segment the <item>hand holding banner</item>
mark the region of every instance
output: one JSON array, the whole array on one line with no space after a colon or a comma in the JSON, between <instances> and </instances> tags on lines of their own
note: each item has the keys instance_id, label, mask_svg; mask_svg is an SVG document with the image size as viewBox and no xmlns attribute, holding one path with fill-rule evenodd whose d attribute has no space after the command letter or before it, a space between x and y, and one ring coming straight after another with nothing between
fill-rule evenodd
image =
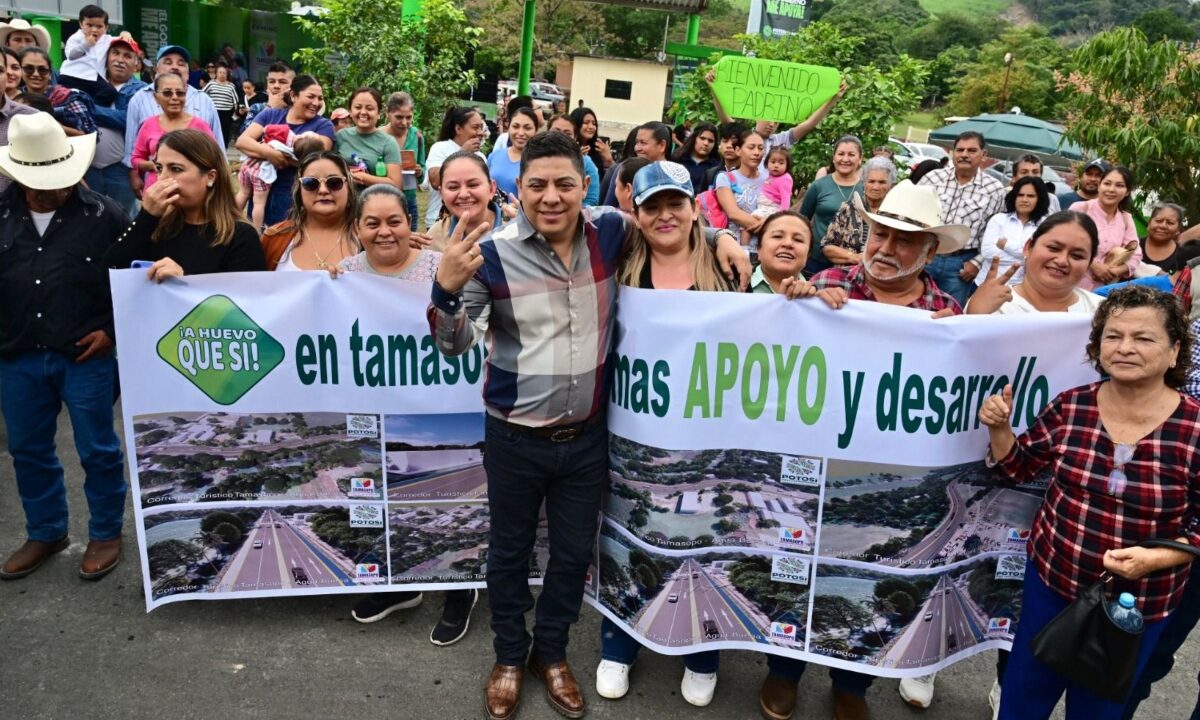
<instances>
[{"instance_id":1,"label":"hand holding banner","mask_svg":"<svg viewBox=\"0 0 1200 720\"><path fill-rule=\"evenodd\" d=\"M728 55L721 58L717 65L712 88L714 95L731 117L758 120L769 120L789 124L801 123L840 91L841 74L834 68Z\"/></svg>"}]
</instances>

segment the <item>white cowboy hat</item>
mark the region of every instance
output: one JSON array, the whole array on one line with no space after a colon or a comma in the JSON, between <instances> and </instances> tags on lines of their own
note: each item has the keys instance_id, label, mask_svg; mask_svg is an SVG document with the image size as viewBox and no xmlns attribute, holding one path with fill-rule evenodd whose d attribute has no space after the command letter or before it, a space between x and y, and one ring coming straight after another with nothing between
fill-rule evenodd
<instances>
[{"instance_id":1,"label":"white cowboy hat","mask_svg":"<svg viewBox=\"0 0 1200 720\"><path fill-rule=\"evenodd\" d=\"M918 186L905 179L887 193L877 213L871 213L860 207L858 213L871 221L904 231L932 233L938 237L937 254L951 253L962 249L970 237L970 228L965 225L954 224L950 225L943 224L939 197L932 187Z\"/></svg>"},{"instance_id":2,"label":"white cowboy hat","mask_svg":"<svg viewBox=\"0 0 1200 720\"><path fill-rule=\"evenodd\" d=\"M10 34L15 31L23 31L31 33L35 38L37 46L44 50L49 51L51 42L49 33L46 28L39 25L34 25L23 19L19 18L14 18L8 24L0 23L0 46L7 46L8 39Z\"/></svg>"},{"instance_id":3,"label":"white cowboy hat","mask_svg":"<svg viewBox=\"0 0 1200 720\"><path fill-rule=\"evenodd\" d=\"M68 138L61 125L49 113L40 112L12 116L8 132L9 145L0 147L0 171L21 185L32 189L51 190L71 187L80 181L92 162L97 142L96 133Z\"/></svg>"}]
</instances>

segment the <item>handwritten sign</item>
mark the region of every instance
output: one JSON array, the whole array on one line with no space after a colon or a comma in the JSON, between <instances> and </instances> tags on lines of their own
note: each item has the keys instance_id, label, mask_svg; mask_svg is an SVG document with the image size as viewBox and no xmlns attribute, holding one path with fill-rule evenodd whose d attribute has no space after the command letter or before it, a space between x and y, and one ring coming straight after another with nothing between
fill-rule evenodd
<instances>
[{"instance_id":1,"label":"handwritten sign","mask_svg":"<svg viewBox=\"0 0 1200 720\"><path fill-rule=\"evenodd\" d=\"M731 117L755 120L768 120L788 124L795 124L803 121L838 92L841 80L840 73L834 68L736 56L724 56L717 64L712 88L717 99Z\"/></svg>"}]
</instances>

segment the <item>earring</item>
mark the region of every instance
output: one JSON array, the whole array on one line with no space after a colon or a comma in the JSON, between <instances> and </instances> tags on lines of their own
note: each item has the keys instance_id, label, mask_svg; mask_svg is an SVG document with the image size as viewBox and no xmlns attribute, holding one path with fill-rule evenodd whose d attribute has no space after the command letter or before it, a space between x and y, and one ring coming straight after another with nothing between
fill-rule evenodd
<instances>
[{"instance_id":1,"label":"earring","mask_svg":"<svg viewBox=\"0 0 1200 720\"><path fill-rule=\"evenodd\" d=\"M212 188L214 186L214 182L210 181L207 185L208 188Z\"/></svg>"}]
</instances>

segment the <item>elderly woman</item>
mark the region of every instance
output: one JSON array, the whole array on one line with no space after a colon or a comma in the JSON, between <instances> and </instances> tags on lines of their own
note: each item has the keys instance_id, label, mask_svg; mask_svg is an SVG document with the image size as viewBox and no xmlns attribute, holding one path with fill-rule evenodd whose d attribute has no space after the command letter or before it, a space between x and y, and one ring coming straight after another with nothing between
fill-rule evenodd
<instances>
[{"instance_id":1,"label":"elderly woman","mask_svg":"<svg viewBox=\"0 0 1200 720\"><path fill-rule=\"evenodd\" d=\"M846 135L835 141L832 162L833 172L813 182L805 192L799 211L812 222L814 237L825 238L829 226L842 206L850 202L855 193L863 193L862 174L863 145L854 135ZM805 272L811 276L831 266L832 262L823 255L814 253L810 258Z\"/></svg>"},{"instance_id":2,"label":"elderly woman","mask_svg":"<svg viewBox=\"0 0 1200 720\"><path fill-rule=\"evenodd\" d=\"M1134 187L1132 172L1123 166L1115 166L1103 175L1096 198L1074 203L1068 209L1085 213L1093 219L1099 231L1100 245L1089 274L1083 281L1083 287L1090 290L1099 286L1121 281L1132 276L1140 261L1142 255L1131 210L1132 206L1131 197Z\"/></svg>"},{"instance_id":3,"label":"elderly woman","mask_svg":"<svg viewBox=\"0 0 1200 720\"><path fill-rule=\"evenodd\" d=\"M334 270L344 259L356 255L360 249L354 233L355 193L346 161L334 151L310 153L299 165L291 212L288 219L267 229L262 239L268 270L289 271Z\"/></svg>"},{"instance_id":4,"label":"elderly woman","mask_svg":"<svg viewBox=\"0 0 1200 720\"><path fill-rule=\"evenodd\" d=\"M1184 219L1184 209L1173 203L1159 203L1153 209L1147 225L1147 236L1141 240L1142 260L1143 264L1157 266L1163 273L1174 275L1182 270L1189 260L1200 253L1200 244L1182 245L1179 241Z\"/></svg>"},{"instance_id":5,"label":"elderly woman","mask_svg":"<svg viewBox=\"0 0 1200 720\"><path fill-rule=\"evenodd\" d=\"M153 261L147 275L157 282L186 275L260 270L264 268L263 250L255 229L243 220L235 202L230 172L223 151L211 136L198 130L184 129L167 133L157 143L157 181L144 192L141 210L120 240L108 248L103 261L111 268L128 268L134 260Z\"/></svg>"},{"instance_id":6,"label":"elderly woman","mask_svg":"<svg viewBox=\"0 0 1200 720\"><path fill-rule=\"evenodd\" d=\"M751 275L749 291L753 293L786 293L788 285L799 280L803 282L802 275L809 253L812 241L811 229L808 220L801 215L788 211L783 211L767 217L761 230L758 256L759 264Z\"/></svg>"},{"instance_id":7,"label":"elderly woman","mask_svg":"<svg viewBox=\"0 0 1200 720\"><path fill-rule=\"evenodd\" d=\"M283 109L269 108L259 113L235 143L235 147L248 157L268 161L277 168L277 179L271 186L263 222L269 226L283 221L295 208L294 182L297 175L297 161L303 158L294 158L260 141L268 125L286 124L296 136L310 132L321 136L324 148L329 151L334 147L335 133L332 122L320 115L324 100L323 89L316 79L307 75L300 75L291 80L289 106Z\"/></svg>"},{"instance_id":8,"label":"elderly woman","mask_svg":"<svg viewBox=\"0 0 1200 720\"><path fill-rule=\"evenodd\" d=\"M863 219L860 209L876 213L884 198L896 182L896 168L890 159L883 157L872 157L863 168L862 193L853 192L851 199L839 207L821 242L822 255L834 265L854 265L859 263L869 235L869 223Z\"/></svg>"},{"instance_id":9,"label":"elderly woman","mask_svg":"<svg viewBox=\"0 0 1200 720\"><path fill-rule=\"evenodd\" d=\"M1003 720L1036 720L1049 717L1065 691L1067 720L1120 720L1124 703L1106 701L1041 664L1030 651L1030 640L1104 572L1116 577L1111 593L1130 592L1136 597L1145 622L1136 671L1138 676L1183 593L1191 555L1172 549L1138 547L1147 538L1173 539L1192 544L1200 543L1200 404L1180 391L1190 365L1193 339L1183 310L1171 295L1136 285L1116 290L1097 308L1087 349L1088 358L1107 379L1063 392L1053 400L1019 438L1012 430L1012 385L986 399L978 415L990 434L988 462L1016 483L1026 482L1049 466L1053 477L1032 528L1022 599L1022 612L1005 676L999 717Z\"/></svg>"},{"instance_id":10,"label":"elderly woman","mask_svg":"<svg viewBox=\"0 0 1200 720\"><path fill-rule=\"evenodd\" d=\"M699 210L686 169L677 163L662 161L644 166L635 176L633 185L634 225L625 248L625 256L617 281L622 285L647 289L726 291L733 289L722 273L713 251L706 240ZM605 616L601 626L602 659L596 671L596 691L602 697L617 700L629 691L629 673L642 645ZM707 650L684 655L685 671L680 690L685 702L702 708L710 703L715 692L719 662L719 651Z\"/></svg>"},{"instance_id":11,"label":"elderly woman","mask_svg":"<svg viewBox=\"0 0 1200 720\"><path fill-rule=\"evenodd\" d=\"M995 265L999 273L1004 273L1011 267L1020 262L1027 241L1034 233L1050 209L1050 196L1042 179L1032 176L1025 176L1018 179L1005 195L1005 212L994 215L987 223L981 243L982 267L986 268L991 264ZM1010 284L1020 283L1024 271L1019 267L1015 273L1010 275ZM978 273L975 279L976 285L983 285L984 273Z\"/></svg>"},{"instance_id":12,"label":"elderly woman","mask_svg":"<svg viewBox=\"0 0 1200 720\"><path fill-rule=\"evenodd\" d=\"M173 130L194 129L213 137L212 130L204 120L189 113L185 109L187 86L183 79L173 73L164 73L155 78L154 95L162 111L159 115L148 118L139 128L131 155L132 168L130 172L131 184L137 193L154 184L157 178L156 169L157 165L156 156L158 144L165 135Z\"/></svg>"}]
</instances>

